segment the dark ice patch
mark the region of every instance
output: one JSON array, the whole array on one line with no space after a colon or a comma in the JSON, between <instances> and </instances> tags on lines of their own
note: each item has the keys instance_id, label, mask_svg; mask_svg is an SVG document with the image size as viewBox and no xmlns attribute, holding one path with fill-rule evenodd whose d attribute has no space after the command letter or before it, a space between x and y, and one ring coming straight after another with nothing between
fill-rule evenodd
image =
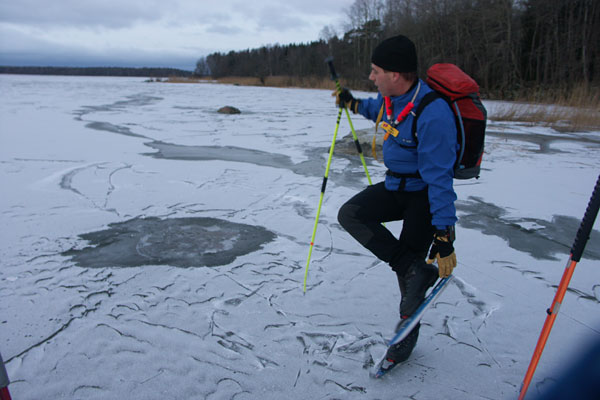
<instances>
[{"instance_id":1,"label":"dark ice patch","mask_svg":"<svg viewBox=\"0 0 600 400\"><path fill-rule=\"evenodd\" d=\"M117 101L111 104L92 106L84 106L80 109L74 112L76 120L83 121L83 118L88 114L94 113L120 111L130 107L140 107L154 104L161 101L162 97L157 97L140 94L128 96L127 95L126 100ZM90 121L85 127L96 130L120 134L127 136L148 139L146 136L134 133L128 127L116 125L107 122L95 121Z\"/></svg>"},{"instance_id":2,"label":"dark ice patch","mask_svg":"<svg viewBox=\"0 0 600 400\"><path fill-rule=\"evenodd\" d=\"M278 154L266 152L259 150L243 148L232 146L190 146L167 143L158 141L148 143L144 143L149 147L158 150L156 153L146 154L159 159L187 160L198 161L217 160L249 163L257 165L279 168L291 169L294 164L289 156L282 154Z\"/></svg>"},{"instance_id":3,"label":"dark ice patch","mask_svg":"<svg viewBox=\"0 0 600 400\"><path fill-rule=\"evenodd\" d=\"M535 258L542 259L557 260L556 254L569 255L571 246L581 223L577 218L566 216L556 215L549 221L533 218L507 218L505 210L491 203L488 203L477 197L469 197L468 201L456 201L456 208L463 213L458 219L458 224L464 228L480 230L483 234L497 236L507 241L509 246L514 249L523 252L528 253ZM593 260L600 260L600 232L593 230L582 257Z\"/></svg>"},{"instance_id":4,"label":"dark ice patch","mask_svg":"<svg viewBox=\"0 0 600 400\"><path fill-rule=\"evenodd\" d=\"M137 134L133 132L127 127L115 125L107 122L91 122L87 124L86 123L86 127L91 129L110 132L132 137L136 137L140 138L149 139L149 138L143 135Z\"/></svg>"},{"instance_id":5,"label":"dark ice patch","mask_svg":"<svg viewBox=\"0 0 600 400\"><path fill-rule=\"evenodd\" d=\"M247 163L255 165L289 170L299 175L313 177L322 176L325 168L325 162L323 158L313 155L322 151L329 151L329 149L311 149L308 153L309 159L299 163L294 163L290 157L284 154L280 154L251 149L232 146L199 146L174 144L158 141L145 143L145 145L158 151L144 154L158 159L196 161L209 161L214 160ZM346 168L340 173L330 170L330 180L341 185L363 185L365 177L359 158L355 155L351 157L343 154L339 156L347 159L360 169Z\"/></svg>"},{"instance_id":6,"label":"dark ice patch","mask_svg":"<svg viewBox=\"0 0 600 400\"><path fill-rule=\"evenodd\" d=\"M109 104L90 106L84 106L80 109L75 111L76 119L79 120L84 116L90 113L103 112L111 112L125 109L129 107L139 107L151 105L161 101L164 98L140 94L126 96L126 100L120 100Z\"/></svg>"},{"instance_id":7,"label":"dark ice patch","mask_svg":"<svg viewBox=\"0 0 600 400\"><path fill-rule=\"evenodd\" d=\"M552 147L553 144L559 142L571 142L584 143L597 146L600 144L600 140L589 137L582 137L571 135L553 135L537 134L533 133L529 134L523 133L514 133L489 130L486 130L486 135L505 139L532 143L539 146L539 150L531 150L534 152L544 154L562 153L566 151Z\"/></svg>"},{"instance_id":8,"label":"dark ice patch","mask_svg":"<svg viewBox=\"0 0 600 400\"><path fill-rule=\"evenodd\" d=\"M262 227L236 223L214 218L186 218L164 219L151 217L149 218L137 218L122 222L110 224L108 229L79 235L80 238L89 242L91 246L80 249L72 249L62 253L79 266L96 268L109 267L134 267L146 265L167 265L179 267L193 267L226 265L234 261L236 257L256 251L276 237L273 233Z\"/></svg>"}]
</instances>

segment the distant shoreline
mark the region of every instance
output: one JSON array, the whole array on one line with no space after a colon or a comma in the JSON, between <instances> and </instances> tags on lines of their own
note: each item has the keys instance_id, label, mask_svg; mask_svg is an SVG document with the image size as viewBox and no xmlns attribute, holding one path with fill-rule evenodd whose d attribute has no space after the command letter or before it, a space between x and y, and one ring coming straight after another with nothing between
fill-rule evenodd
<instances>
[{"instance_id":1,"label":"distant shoreline","mask_svg":"<svg viewBox=\"0 0 600 400\"><path fill-rule=\"evenodd\" d=\"M0 74L45 75L87 76L104 76L127 77L150 77L154 78L163 77L192 77L192 71L171 68L149 67L134 68L128 67L71 67L29 66L0 66Z\"/></svg>"},{"instance_id":2,"label":"distant shoreline","mask_svg":"<svg viewBox=\"0 0 600 400\"><path fill-rule=\"evenodd\" d=\"M264 87L287 88L320 89L335 90L335 85L331 79L317 76L306 76L302 77L287 75L279 76L267 76L263 77L243 76L226 76L214 78L212 77L179 77L171 76L162 82L173 83L204 83L208 82L212 83L229 84L240 86L255 86Z\"/></svg>"}]
</instances>

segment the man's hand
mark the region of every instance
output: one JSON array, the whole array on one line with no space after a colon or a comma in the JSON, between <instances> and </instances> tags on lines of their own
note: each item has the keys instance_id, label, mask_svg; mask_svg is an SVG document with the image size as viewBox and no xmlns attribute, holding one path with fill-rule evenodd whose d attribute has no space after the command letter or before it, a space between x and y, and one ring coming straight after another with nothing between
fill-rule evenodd
<instances>
[{"instance_id":1,"label":"man's hand","mask_svg":"<svg viewBox=\"0 0 600 400\"><path fill-rule=\"evenodd\" d=\"M453 244L454 238L454 227L450 227L445 230L437 230L434 235L434 240L427 262L430 264L437 260L437 262L440 278L445 278L450 275L457 264L456 253L455 255Z\"/></svg>"},{"instance_id":2,"label":"man's hand","mask_svg":"<svg viewBox=\"0 0 600 400\"><path fill-rule=\"evenodd\" d=\"M336 97L336 104L341 108L347 108L354 112L352 113L357 113L357 108L359 101L352 96L351 92L347 88L343 88L341 91L336 91L331 95Z\"/></svg>"}]
</instances>

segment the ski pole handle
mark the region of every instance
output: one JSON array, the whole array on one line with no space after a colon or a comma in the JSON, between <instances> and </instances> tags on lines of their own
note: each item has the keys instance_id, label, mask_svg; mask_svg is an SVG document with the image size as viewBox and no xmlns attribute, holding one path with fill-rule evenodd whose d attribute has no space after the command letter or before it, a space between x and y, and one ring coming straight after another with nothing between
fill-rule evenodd
<instances>
[{"instance_id":1,"label":"ski pole handle","mask_svg":"<svg viewBox=\"0 0 600 400\"><path fill-rule=\"evenodd\" d=\"M339 77L336 72L333 63L333 57L331 56L324 61L328 64L330 70L331 78L332 79L330 80L337 81Z\"/></svg>"},{"instance_id":2,"label":"ski pole handle","mask_svg":"<svg viewBox=\"0 0 600 400\"><path fill-rule=\"evenodd\" d=\"M600 207L600 176L599 176L594 189L580 226L575 238L573 246L571 250L571 256L572 260L579 262L589 237Z\"/></svg>"}]
</instances>

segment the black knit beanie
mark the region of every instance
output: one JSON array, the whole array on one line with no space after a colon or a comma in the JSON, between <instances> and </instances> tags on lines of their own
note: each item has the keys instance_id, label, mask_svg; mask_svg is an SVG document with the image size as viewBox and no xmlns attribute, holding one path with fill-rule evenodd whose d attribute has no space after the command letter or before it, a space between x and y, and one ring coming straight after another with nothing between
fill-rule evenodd
<instances>
[{"instance_id":1,"label":"black knit beanie","mask_svg":"<svg viewBox=\"0 0 600 400\"><path fill-rule=\"evenodd\" d=\"M371 59L372 63L386 70L396 72L417 72L417 57L415 45L410 39L403 35L399 35L384 40L374 49Z\"/></svg>"}]
</instances>

